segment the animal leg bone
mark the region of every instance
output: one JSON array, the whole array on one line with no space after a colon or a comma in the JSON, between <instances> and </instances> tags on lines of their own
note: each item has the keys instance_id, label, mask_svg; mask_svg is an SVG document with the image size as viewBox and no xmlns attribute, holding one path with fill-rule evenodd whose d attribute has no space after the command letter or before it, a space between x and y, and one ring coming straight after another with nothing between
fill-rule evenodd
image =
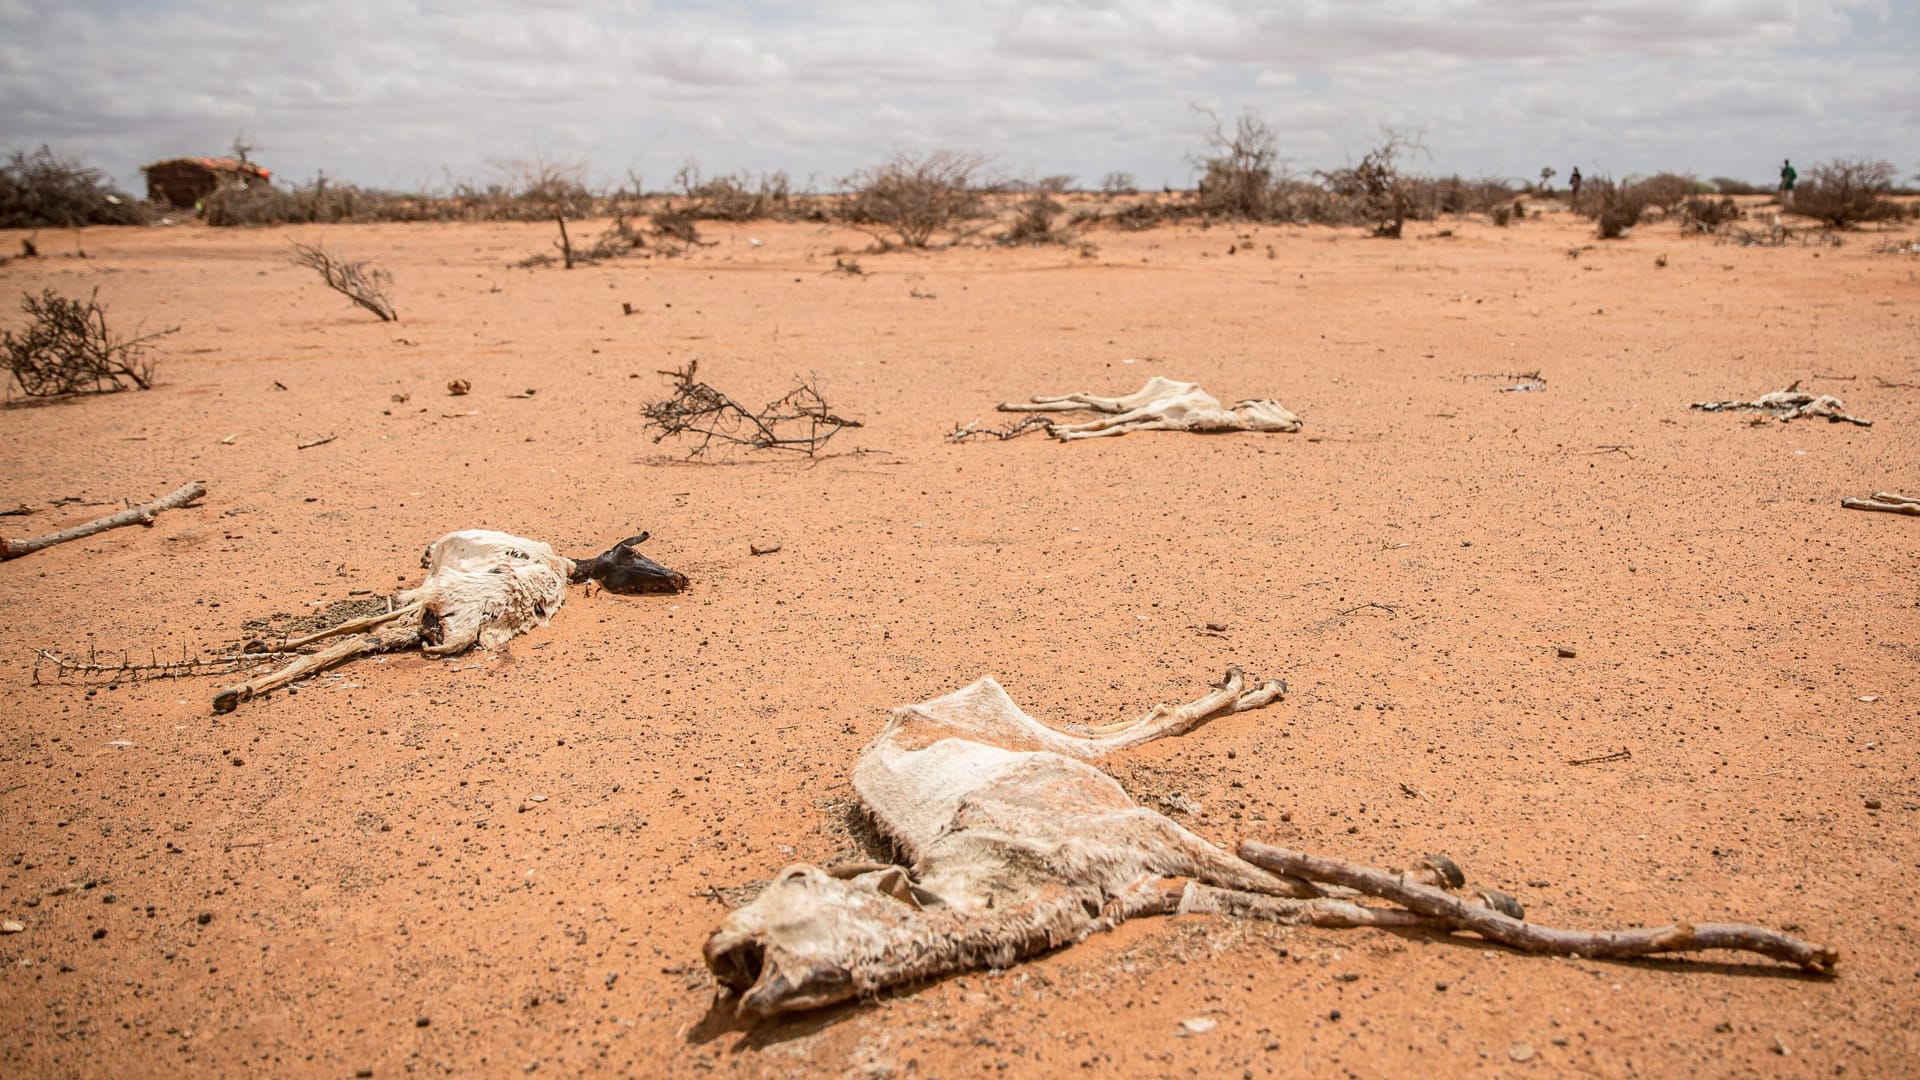
<instances>
[{"instance_id":1,"label":"animal leg bone","mask_svg":"<svg viewBox=\"0 0 1920 1080\"><path fill-rule=\"evenodd\" d=\"M1085 728L1085 734L1101 738L1108 750L1151 740L1165 734L1179 734L1198 721L1236 704L1244 694L1245 673L1236 665L1229 669L1224 679L1212 692L1184 705L1173 707L1161 704L1141 718ZM1264 693L1267 687L1262 687L1257 693Z\"/></svg>"},{"instance_id":2,"label":"animal leg bone","mask_svg":"<svg viewBox=\"0 0 1920 1080\"><path fill-rule=\"evenodd\" d=\"M1561 930L1534 925L1489 907L1483 907L1403 875L1396 875L1335 859L1313 856L1253 842L1243 842L1237 851L1242 859L1277 873L1345 886L1401 905L1415 912L1525 952L1597 958L1631 958L1677 952L1722 949L1751 952L1821 973L1830 973L1839 960L1838 951L1783 933L1743 924L1678 923L1664 927L1613 931Z\"/></svg>"},{"instance_id":3,"label":"animal leg bone","mask_svg":"<svg viewBox=\"0 0 1920 1080\"><path fill-rule=\"evenodd\" d=\"M249 643L244 651L258 653L273 653L293 651L312 643L345 634L368 630L395 620L416 614L422 610L422 603L415 602L380 614L347 621L326 629L272 646L258 640Z\"/></svg>"},{"instance_id":4,"label":"animal leg bone","mask_svg":"<svg viewBox=\"0 0 1920 1080\"><path fill-rule=\"evenodd\" d=\"M221 690L213 700L213 712L222 714L234 711L240 704L256 696L284 686L307 675L319 672L360 656L412 647L420 641L420 625L417 619L409 619L398 625L390 625L347 639L317 653L302 655L283 667L264 676Z\"/></svg>"},{"instance_id":5,"label":"animal leg bone","mask_svg":"<svg viewBox=\"0 0 1920 1080\"><path fill-rule=\"evenodd\" d=\"M1870 498L1847 497L1842 500L1841 505L1847 508L1920 516L1920 498L1892 492L1874 492Z\"/></svg>"}]
</instances>

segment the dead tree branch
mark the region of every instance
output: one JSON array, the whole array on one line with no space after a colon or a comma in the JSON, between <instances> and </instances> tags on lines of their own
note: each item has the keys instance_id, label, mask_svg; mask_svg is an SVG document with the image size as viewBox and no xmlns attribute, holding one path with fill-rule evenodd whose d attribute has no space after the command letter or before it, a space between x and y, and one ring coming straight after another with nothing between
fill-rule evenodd
<instances>
[{"instance_id":1,"label":"dead tree branch","mask_svg":"<svg viewBox=\"0 0 1920 1080\"><path fill-rule=\"evenodd\" d=\"M0 540L0 561L15 559L46 547L82 538L115 528L134 524L151 525L156 515L163 511L183 507L206 495L206 486L198 480L184 485L163 498L48 535L20 540Z\"/></svg>"},{"instance_id":2,"label":"dead tree branch","mask_svg":"<svg viewBox=\"0 0 1920 1080\"><path fill-rule=\"evenodd\" d=\"M155 365L144 357L145 343L177 331L178 327L125 339L116 338L107 327L103 307L97 302L97 288L85 303L44 289L40 297L23 296L21 310L31 321L18 333L0 329L0 360L27 397L42 397L85 392L112 392L132 388L144 390L152 386Z\"/></svg>"},{"instance_id":3,"label":"dead tree branch","mask_svg":"<svg viewBox=\"0 0 1920 1080\"><path fill-rule=\"evenodd\" d=\"M393 282L388 272L362 261L347 261L338 255L316 246L293 241L290 261L296 265L308 267L319 273L327 286L385 321L397 321L396 310L384 291Z\"/></svg>"},{"instance_id":4,"label":"dead tree branch","mask_svg":"<svg viewBox=\"0 0 1920 1080\"><path fill-rule=\"evenodd\" d=\"M674 379L673 397L642 406L647 425L660 430L653 441L657 443L671 436L692 435L699 439L687 457L702 458L714 443L799 452L813 458L841 429L862 427L861 422L839 417L832 412L811 379L801 381L795 388L754 412L706 383L696 381L697 360L680 369L658 372Z\"/></svg>"},{"instance_id":5,"label":"dead tree branch","mask_svg":"<svg viewBox=\"0 0 1920 1080\"><path fill-rule=\"evenodd\" d=\"M1666 927L1613 931L1568 931L1539 926L1399 875L1330 858L1313 856L1253 842L1243 842L1237 850L1241 858L1277 873L1351 888L1524 952L1606 959L1625 959L1680 952L1722 949L1750 952L1828 975L1840 959L1837 951L1786 934L1744 924L1677 923Z\"/></svg>"}]
</instances>

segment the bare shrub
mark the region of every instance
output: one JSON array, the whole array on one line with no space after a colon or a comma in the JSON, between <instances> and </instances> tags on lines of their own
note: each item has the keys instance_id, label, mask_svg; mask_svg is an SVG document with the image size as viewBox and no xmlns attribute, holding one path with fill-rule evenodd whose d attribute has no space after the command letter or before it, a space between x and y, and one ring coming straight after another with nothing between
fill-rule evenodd
<instances>
[{"instance_id":1,"label":"bare shrub","mask_svg":"<svg viewBox=\"0 0 1920 1080\"><path fill-rule=\"evenodd\" d=\"M1812 167L1793 193L1790 208L1793 212L1815 218L1831 228L1841 229L1872 221L1898 220L1904 216L1903 207L1888 198L1896 172L1890 162L1862 157L1836 158Z\"/></svg>"},{"instance_id":2,"label":"bare shrub","mask_svg":"<svg viewBox=\"0 0 1920 1080\"><path fill-rule=\"evenodd\" d=\"M1702 191L1703 186L1694 176L1663 172L1634 183L1645 204L1657 207L1667 214L1672 214L1688 200Z\"/></svg>"},{"instance_id":3,"label":"bare shrub","mask_svg":"<svg viewBox=\"0 0 1920 1080\"><path fill-rule=\"evenodd\" d=\"M658 372L673 379L674 394L669 398L642 406L647 427L659 429L653 440L656 444L669 437L692 434L697 440L687 457L702 458L715 443L761 449L791 451L814 457L841 429L862 427L861 423L834 415L811 379L800 381L793 389L754 412L722 392L696 379L697 359L678 369Z\"/></svg>"},{"instance_id":4,"label":"bare shrub","mask_svg":"<svg viewBox=\"0 0 1920 1080\"><path fill-rule=\"evenodd\" d=\"M1352 200L1377 238L1400 238L1405 220L1417 214L1416 185L1399 172L1398 160L1407 151L1420 148L1418 141L1401 133L1389 131L1381 144L1369 150L1356 166L1319 174L1328 190L1337 196Z\"/></svg>"},{"instance_id":5,"label":"bare shrub","mask_svg":"<svg viewBox=\"0 0 1920 1080\"><path fill-rule=\"evenodd\" d=\"M11 151L0 168L0 228L67 228L98 224L141 224L151 219L145 204L111 187L101 170L57 155L45 144L35 152Z\"/></svg>"},{"instance_id":6,"label":"bare shrub","mask_svg":"<svg viewBox=\"0 0 1920 1080\"><path fill-rule=\"evenodd\" d=\"M1056 228L1055 222L1064 209L1063 205L1044 189L1036 189L1018 203L1014 220L1008 230L997 237L1000 242L1011 245L1057 243L1066 243L1071 237L1066 230Z\"/></svg>"},{"instance_id":7,"label":"bare shrub","mask_svg":"<svg viewBox=\"0 0 1920 1080\"><path fill-rule=\"evenodd\" d=\"M1741 218L1742 212L1731 197L1722 196L1718 199L1697 195L1687 200L1680 208L1682 227L1687 230L1711 234L1718 232L1720 228Z\"/></svg>"},{"instance_id":8,"label":"bare shrub","mask_svg":"<svg viewBox=\"0 0 1920 1080\"><path fill-rule=\"evenodd\" d=\"M1133 174L1120 171L1113 171L1105 174L1100 183L1100 192L1110 196L1129 196L1137 193L1137 188Z\"/></svg>"},{"instance_id":9,"label":"bare shrub","mask_svg":"<svg viewBox=\"0 0 1920 1080\"><path fill-rule=\"evenodd\" d=\"M704 177L697 162L689 159L675 176L674 184L687 203L680 209L691 218L703 220L744 221L763 219L789 220L804 215L796 203L790 179L783 170L764 174L756 180L745 173Z\"/></svg>"},{"instance_id":10,"label":"bare shrub","mask_svg":"<svg viewBox=\"0 0 1920 1080\"><path fill-rule=\"evenodd\" d=\"M1448 213L1452 214L1491 213L1502 204L1511 204L1520 192L1520 185L1506 179L1486 177L1467 180L1456 175L1440 179L1415 177L1407 179L1412 189L1414 205L1426 214ZM1505 208L1511 218L1511 206Z\"/></svg>"},{"instance_id":11,"label":"bare shrub","mask_svg":"<svg viewBox=\"0 0 1920 1080\"><path fill-rule=\"evenodd\" d=\"M153 383L154 365L145 355L145 343L176 331L178 327L125 339L116 337L107 326L104 309L97 301L97 289L84 303L45 289L39 298L24 294L20 308L30 321L22 331L0 330L0 358L25 396L42 397L74 393L148 389Z\"/></svg>"},{"instance_id":12,"label":"bare shrub","mask_svg":"<svg viewBox=\"0 0 1920 1080\"><path fill-rule=\"evenodd\" d=\"M1600 238L1607 239L1619 238L1629 229L1638 223L1647 206L1647 199L1641 185L1630 179L1618 182L1605 175L1598 175L1586 179L1583 189L1582 212L1596 221L1597 233Z\"/></svg>"},{"instance_id":13,"label":"bare shrub","mask_svg":"<svg viewBox=\"0 0 1920 1080\"><path fill-rule=\"evenodd\" d=\"M1720 195L1739 196L1769 195L1773 193L1773 188L1760 186L1741 180L1728 177L1713 177L1708 182Z\"/></svg>"},{"instance_id":14,"label":"bare shrub","mask_svg":"<svg viewBox=\"0 0 1920 1080\"><path fill-rule=\"evenodd\" d=\"M979 214L982 204L976 181L985 161L977 155L949 150L918 156L904 151L886 163L859 171L841 182L851 192L842 209L848 220L857 224L876 225L892 232L906 247L925 248L936 232L954 230L959 223Z\"/></svg>"},{"instance_id":15,"label":"bare shrub","mask_svg":"<svg viewBox=\"0 0 1920 1080\"><path fill-rule=\"evenodd\" d=\"M391 285L391 276L384 270L363 261L348 261L317 246L293 241L290 260L293 264L315 269L327 286L385 321L397 321L397 313L384 290Z\"/></svg>"},{"instance_id":16,"label":"bare shrub","mask_svg":"<svg viewBox=\"0 0 1920 1080\"><path fill-rule=\"evenodd\" d=\"M301 201L294 193L282 190L266 182L255 182L243 187L236 185L223 185L205 196L200 203L204 219L208 225L219 227L254 226L280 224L302 220L306 211Z\"/></svg>"},{"instance_id":17,"label":"bare shrub","mask_svg":"<svg viewBox=\"0 0 1920 1080\"><path fill-rule=\"evenodd\" d=\"M1272 216L1272 195L1279 161L1276 137L1267 123L1257 116L1242 114L1229 135L1214 112L1195 106L1211 122L1207 138L1208 154L1194 162L1201 171L1195 194L1196 209L1206 216L1245 220L1265 220Z\"/></svg>"}]
</instances>

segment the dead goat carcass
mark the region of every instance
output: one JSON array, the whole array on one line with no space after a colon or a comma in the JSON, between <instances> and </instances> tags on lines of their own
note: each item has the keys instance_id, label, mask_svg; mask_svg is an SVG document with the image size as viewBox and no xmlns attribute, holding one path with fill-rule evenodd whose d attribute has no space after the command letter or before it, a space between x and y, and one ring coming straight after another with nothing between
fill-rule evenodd
<instances>
[{"instance_id":1,"label":"dead goat carcass","mask_svg":"<svg viewBox=\"0 0 1920 1080\"><path fill-rule=\"evenodd\" d=\"M1263 432L1299 432L1303 420L1272 399L1243 400L1228 408L1194 382L1181 382L1154 375L1135 393L1119 397L1102 397L1083 392L1064 395L1036 397L1026 402L1004 402L997 407L1002 412L1055 412L1090 410L1109 415L1078 424L1048 423L1050 433L1063 440L1122 435L1132 431L1163 430L1207 433L1248 431Z\"/></svg>"},{"instance_id":2,"label":"dead goat carcass","mask_svg":"<svg viewBox=\"0 0 1920 1080\"><path fill-rule=\"evenodd\" d=\"M1619 957L1708 948L1746 949L1818 970L1831 968L1837 954L1797 939L1747 926L1685 924L1652 930L1588 933L1549 930L1526 922L1516 901L1490 889L1457 894L1465 879L1444 856L1426 856L1414 870L1393 874L1250 843L1233 856L1130 798L1117 782L1087 763L1119 749L1185 731L1208 717L1262 706L1282 695L1281 683L1252 686L1236 667L1210 694L1178 707L1159 706L1145 717L1075 734L1049 729L1020 710L993 679L982 679L948 696L895 710L884 730L861 754L852 782L870 817L911 865L792 866L780 872L756 899L728 915L704 946L705 961L739 1014L762 1018L869 996L883 989L973 968L1002 967L1146 914L1208 913L1321 926L1423 927L1442 933L1461 929L1529 951ZM1362 905L1361 893L1389 899L1399 907Z\"/></svg>"},{"instance_id":3,"label":"dead goat carcass","mask_svg":"<svg viewBox=\"0 0 1920 1080\"><path fill-rule=\"evenodd\" d=\"M393 596L385 613L349 621L304 637L272 645L258 641L248 644L248 653L290 653L328 638L352 635L318 652L298 654L291 662L267 675L221 690L212 701L215 713L229 712L251 698L359 656L419 646L427 655L453 655L474 646L496 649L517 636L546 623L563 604L567 583L598 582L610 593L634 594L677 592L687 587L687 577L654 563L633 549L649 535L630 536L596 558L577 560L558 555L547 544L492 530L466 530L447 534L429 546L421 559L428 576L420 586Z\"/></svg>"},{"instance_id":4,"label":"dead goat carcass","mask_svg":"<svg viewBox=\"0 0 1920 1080\"><path fill-rule=\"evenodd\" d=\"M1784 422L1806 418L1824 418L1831 422L1846 422L1861 426L1871 426L1872 421L1851 415L1844 411L1844 404L1840 399L1826 395L1815 395L1801 391L1797 380L1785 389L1768 393L1751 401L1736 400L1697 402L1691 404L1692 409L1706 412L1745 411L1764 412Z\"/></svg>"}]
</instances>

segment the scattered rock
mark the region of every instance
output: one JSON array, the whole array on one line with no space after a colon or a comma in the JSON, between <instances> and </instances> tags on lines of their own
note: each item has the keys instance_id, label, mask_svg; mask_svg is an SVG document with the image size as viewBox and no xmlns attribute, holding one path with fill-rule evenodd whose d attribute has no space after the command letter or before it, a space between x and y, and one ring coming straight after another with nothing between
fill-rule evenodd
<instances>
[{"instance_id":1,"label":"scattered rock","mask_svg":"<svg viewBox=\"0 0 1920 1080\"><path fill-rule=\"evenodd\" d=\"M202 911L197 916L196 921L198 925L203 926L210 924L213 919L213 913L206 911Z\"/></svg>"},{"instance_id":2,"label":"scattered rock","mask_svg":"<svg viewBox=\"0 0 1920 1080\"><path fill-rule=\"evenodd\" d=\"M782 551L782 542L775 540L750 542L749 550L751 555L756 556L766 555Z\"/></svg>"},{"instance_id":3,"label":"scattered rock","mask_svg":"<svg viewBox=\"0 0 1920 1080\"><path fill-rule=\"evenodd\" d=\"M1556 655L1561 658L1574 658L1577 654L1574 647L1562 645L1556 647Z\"/></svg>"},{"instance_id":4,"label":"scattered rock","mask_svg":"<svg viewBox=\"0 0 1920 1080\"><path fill-rule=\"evenodd\" d=\"M1882 808L1882 803L1880 799L1872 797L1866 797L1864 804L1866 809L1871 810L1878 810Z\"/></svg>"},{"instance_id":5,"label":"scattered rock","mask_svg":"<svg viewBox=\"0 0 1920 1080\"><path fill-rule=\"evenodd\" d=\"M1535 1055L1535 1049L1527 1043L1515 1043L1508 1049L1508 1055L1513 1061L1523 1063L1532 1059Z\"/></svg>"},{"instance_id":6,"label":"scattered rock","mask_svg":"<svg viewBox=\"0 0 1920 1080\"><path fill-rule=\"evenodd\" d=\"M1224 632L1229 629L1229 624L1221 621L1210 621L1205 624L1206 629L1217 633Z\"/></svg>"},{"instance_id":7,"label":"scattered rock","mask_svg":"<svg viewBox=\"0 0 1920 1080\"><path fill-rule=\"evenodd\" d=\"M1204 1034L1213 1030L1217 1027L1217 1020L1210 1017L1196 1017L1181 1021L1182 1034Z\"/></svg>"},{"instance_id":8,"label":"scattered rock","mask_svg":"<svg viewBox=\"0 0 1920 1080\"><path fill-rule=\"evenodd\" d=\"M14 934L24 932L25 926L21 922L13 920L6 920L0 923L0 934Z\"/></svg>"},{"instance_id":9,"label":"scattered rock","mask_svg":"<svg viewBox=\"0 0 1920 1080\"><path fill-rule=\"evenodd\" d=\"M450 381L447 385L447 391L452 396L463 396L469 393L471 389L471 383L463 378L457 378Z\"/></svg>"}]
</instances>

